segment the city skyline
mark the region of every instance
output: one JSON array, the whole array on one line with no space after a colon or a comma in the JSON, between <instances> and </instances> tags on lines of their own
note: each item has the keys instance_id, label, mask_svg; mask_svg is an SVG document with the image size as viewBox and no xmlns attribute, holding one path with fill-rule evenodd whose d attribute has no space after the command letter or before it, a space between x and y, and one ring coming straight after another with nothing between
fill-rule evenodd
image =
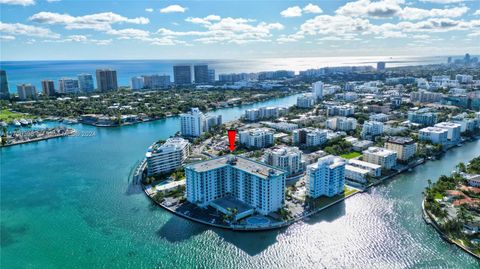
<instances>
[{"instance_id":1,"label":"city skyline","mask_svg":"<svg viewBox=\"0 0 480 269\"><path fill-rule=\"evenodd\" d=\"M119 1L113 2L95 1L89 6L73 1L0 0L1 10L0 28L2 48L2 60L134 59L227 59L273 57L297 57L356 56L434 55L459 54L469 51L473 54L480 54L478 43L480 39L480 6L474 1L450 0L422 0L416 1L390 0L372 1L368 0L350 1L300 1L293 3L282 1L244 2L234 1L223 2L209 1Z\"/></svg>"}]
</instances>

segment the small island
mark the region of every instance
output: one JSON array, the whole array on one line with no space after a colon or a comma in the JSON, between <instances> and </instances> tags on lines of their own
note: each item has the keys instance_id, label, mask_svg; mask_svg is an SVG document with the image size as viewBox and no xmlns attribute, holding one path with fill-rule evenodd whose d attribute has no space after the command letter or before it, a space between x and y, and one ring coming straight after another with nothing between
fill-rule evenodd
<instances>
[{"instance_id":1,"label":"small island","mask_svg":"<svg viewBox=\"0 0 480 269\"><path fill-rule=\"evenodd\" d=\"M461 163L457 165L457 170L453 172L450 176L442 175L437 182L433 183L429 180L429 185L425 191L425 198L423 202L424 218L430 224L441 234L444 239L451 243L455 244L475 257L480 258L480 156L475 158L468 164Z\"/></svg>"}]
</instances>

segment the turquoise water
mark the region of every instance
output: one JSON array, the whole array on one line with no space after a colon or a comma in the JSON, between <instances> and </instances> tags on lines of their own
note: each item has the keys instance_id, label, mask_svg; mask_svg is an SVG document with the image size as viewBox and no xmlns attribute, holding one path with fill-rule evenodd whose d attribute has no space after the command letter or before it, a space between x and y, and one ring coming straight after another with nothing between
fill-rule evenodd
<instances>
[{"instance_id":1,"label":"turquoise water","mask_svg":"<svg viewBox=\"0 0 480 269\"><path fill-rule=\"evenodd\" d=\"M82 125L72 125L80 133L94 131L96 135L91 137L67 137L1 149L1 193L1 268L264 268L479 268L480 263L457 248L443 241L433 229L424 223L421 217L421 193L430 178L434 180L441 174L449 173L458 162L468 160L480 154L480 142L469 143L448 153L443 159L428 163L364 194L357 195L313 217L309 220L277 231L254 233L241 233L215 229L174 216L151 203L138 186L131 184L129 176L136 162L142 159L145 149L155 140L167 137L178 130L178 118L169 119L118 128L98 128ZM238 117L248 107L217 110L228 120ZM296 101L294 96L255 105L288 105Z\"/></svg>"}]
</instances>

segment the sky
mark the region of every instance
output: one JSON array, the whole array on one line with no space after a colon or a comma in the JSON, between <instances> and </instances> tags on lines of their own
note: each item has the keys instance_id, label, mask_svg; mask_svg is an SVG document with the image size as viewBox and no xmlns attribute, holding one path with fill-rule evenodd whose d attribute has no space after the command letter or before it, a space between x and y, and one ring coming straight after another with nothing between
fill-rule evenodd
<instances>
[{"instance_id":1,"label":"sky","mask_svg":"<svg viewBox=\"0 0 480 269\"><path fill-rule=\"evenodd\" d=\"M256 1L252 0L234 1L157 1L35 0L0 0L0 60L79 60L102 59L242 59L290 57L357 56L394 56L401 55L416 56L476 54L480 54L480 0L367 0L347 1L337 0L315 1Z\"/></svg>"}]
</instances>

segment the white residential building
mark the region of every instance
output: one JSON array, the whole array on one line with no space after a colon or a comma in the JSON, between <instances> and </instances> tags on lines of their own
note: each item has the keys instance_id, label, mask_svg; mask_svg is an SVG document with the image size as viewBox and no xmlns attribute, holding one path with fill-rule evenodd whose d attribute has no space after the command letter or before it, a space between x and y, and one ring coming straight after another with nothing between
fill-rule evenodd
<instances>
[{"instance_id":1,"label":"white residential building","mask_svg":"<svg viewBox=\"0 0 480 269\"><path fill-rule=\"evenodd\" d=\"M252 121L252 122L264 119L274 118L278 118L286 113L288 109L284 107L262 107L254 109L249 109L245 111L245 119L248 121Z\"/></svg>"},{"instance_id":2,"label":"white residential building","mask_svg":"<svg viewBox=\"0 0 480 269\"><path fill-rule=\"evenodd\" d=\"M149 175L160 174L172 171L181 166L188 156L190 152L190 145L188 141L182 138L176 137L167 139L165 143L161 144L155 144L150 147L149 148L146 154L147 164L147 174Z\"/></svg>"},{"instance_id":3,"label":"white residential building","mask_svg":"<svg viewBox=\"0 0 480 269\"><path fill-rule=\"evenodd\" d=\"M67 78L63 78L59 80L59 93L73 94L78 93L79 93L80 90L79 85L79 81L76 79Z\"/></svg>"},{"instance_id":4,"label":"white residential building","mask_svg":"<svg viewBox=\"0 0 480 269\"><path fill-rule=\"evenodd\" d=\"M202 207L207 207L219 199L227 197L232 197L237 200L250 206L257 212L264 215L274 212L281 208L284 204L285 192L285 183L286 173L279 169L257 162L237 156L229 155L193 164L187 165L185 169L186 177L186 196L188 201Z\"/></svg>"},{"instance_id":5,"label":"white residential building","mask_svg":"<svg viewBox=\"0 0 480 269\"><path fill-rule=\"evenodd\" d=\"M297 104L296 102L297 107L302 108L312 108L315 104L316 99L315 98L313 95L309 94L304 94L304 95L297 97Z\"/></svg>"},{"instance_id":6,"label":"white residential building","mask_svg":"<svg viewBox=\"0 0 480 269\"><path fill-rule=\"evenodd\" d=\"M323 89L324 85L323 82L319 81L318 81L312 84L312 93L313 97L317 100L319 100L323 98Z\"/></svg>"},{"instance_id":7,"label":"white residential building","mask_svg":"<svg viewBox=\"0 0 480 269\"><path fill-rule=\"evenodd\" d=\"M373 114L369 116L369 119L370 121L385 122L389 120L389 115L382 113L376 113L378 114Z\"/></svg>"},{"instance_id":8,"label":"white residential building","mask_svg":"<svg viewBox=\"0 0 480 269\"><path fill-rule=\"evenodd\" d=\"M354 115L354 107L350 105L335 105L327 107L327 115L330 116L342 116L346 117L349 116Z\"/></svg>"},{"instance_id":9,"label":"white residential building","mask_svg":"<svg viewBox=\"0 0 480 269\"><path fill-rule=\"evenodd\" d=\"M425 126L430 126L434 125L437 121L437 114L433 112L431 112L429 108L424 108L414 111L409 111L408 114L408 120L413 123L417 123L422 125Z\"/></svg>"},{"instance_id":10,"label":"white residential building","mask_svg":"<svg viewBox=\"0 0 480 269\"><path fill-rule=\"evenodd\" d=\"M367 183L367 180L369 175L369 171L358 167L347 164L345 167L345 178L352 181L363 183Z\"/></svg>"},{"instance_id":11,"label":"white residential building","mask_svg":"<svg viewBox=\"0 0 480 269\"><path fill-rule=\"evenodd\" d=\"M448 135L447 136L448 140L452 141L453 142L460 141L461 125L457 123L449 122L443 122L435 124L435 127L445 129L448 131Z\"/></svg>"},{"instance_id":12,"label":"white residential building","mask_svg":"<svg viewBox=\"0 0 480 269\"><path fill-rule=\"evenodd\" d=\"M241 131L239 133L239 138L240 144L244 145L249 148L263 148L268 147L274 144L274 139L273 137L274 133L271 129L265 128L255 128L257 129L252 129Z\"/></svg>"},{"instance_id":13,"label":"white residential building","mask_svg":"<svg viewBox=\"0 0 480 269\"><path fill-rule=\"evenodd\" d=\"M348 159L348 164L352 166L360 168L364 170L367 170L372 177L380 177L381 175L381 169L382 169L381 165L379 165L355 159L350 159L349 161Z\"/></svg>"},{"instance_id":14,"label":"white residential building","mask_svg":"<svg viewBox=\"0 0 480 269\"><path fill-rule=\"evenodd\" d=\"M420 129L419 132L419 140L425 141L429 141L434 144L446 144L448 140L448 130L446 129L435 127L425 127L427 128Z\"/></svg>"},{"instance_id":15,"label":"white residential building","mask_svg":"<svg viewBox=\"0 0 480 269\"><path fill-rule=\"evenodd\" d=\"M131 86L132 90L140 90L144 88L144 78L140 76L136 77L132 77L131 80Z\"/></svg>"},{"instance_id":16,"label":"white residential building","mask_svg":"<svg viewBox=\"0 0 480 269\"><path fill-rule=\"evenodd\" d=\"M269 149L265 151L264 156L264 162L268 164L281 169L287 171L287 176L297 175L303 171L302 158L302 152L296 147L280 147L282 148Z\"/></svg>"},{"instance_id":17,"label":"white residential building","mask_svg":"<svg viewBox=\"0 0 480 269\"><path fill-rule=\"evenodd\" d=\"M302 128L304 129L299 129L295 130L292 132L293 136L292 140L294 144L299 145L303 145L307 147L314 147L319 146L326 142L327 140L327 130L324 130L312 128Z\"/></svg>"},{"instance_id":18,"label":"white residential building","mask_svg":"<svg viewBox=\"0 0 480 269\"><path fill-rule=\"evenodd\" d=\"M328 129L344 131L348 131L355 130L357 126L357 121L355 118L339 117L333 117L335 118L331 118L326 121L326 126Z\"/></svg>"},{"instance_id":19,"label":"white residential building","mask_svg":"<svg viewBox=\"0 0 480 269\"><path fill-rule=\"evenodd\" d=\"M464 84L472 83L473 79L473 76L470 75L458 74L457 73L456 77L455 77L458 82Z\"/></svg>"},{"instance_id":20,"label":"white residential building","mask_svg":"<svg viewBox=\"0 0 480 269\"><path fill-rule=\"evenodd\" d=\"M201 112L198 108L191 108L191 111L189 113L185 113L180 115L181 131L182 136L191 137L196 137L200 136L205 132L211 130L212 127L222 124L222 119L221 115L216 116L214 115L206 115Z\"/></svg>"},{"instance_id":21,"label":"white residential building","mask_svg":"<svg viewBox=\"0 0 480 269\"><path fill-rule=\"evenodd\" d=\"M361 135L363 139L372 138L379 135L383 134L384 130L384 125L382 122L372 121L365 121L363 125Z\"/></svg>"},{"instance_id":22,"label":"white residential building","mask_svg":"<svg viewBox=\"0 0 480 269\"><path fill-rule=\"evenodd\" d=\"M295 131L293 130L298 129L298 124L293 123L281 122L262 122L262 124L267 126L276 130L290 132Z\"/></svg>"},{"instance_id":23,"label":"white residential building","mask_svg":"<svg viewBox=\"0 0 480 269\"><path fill-rule=\"evenodd\" d=\"M394 151L397 153L397 159L399 160L406 161L410 159L415 155L417 146L415 142L411 138L407 137L391 137L386 141L385 146L386 149Z\"/></svg>"},{"instance_id":24,"label":"white residential building","mask_svg":"<svg viewBox=\"0 0 480 269\"><path fill-rule=\"evenodd\" d=\"M323 196L331 197L344 192L345 174L345 160L339 157L329 155L319 159L318 162L307 167L306 188L306 193L309 197L316 198Z\"/></svg>"},{"instance_id":25,"label":"white residential building","mask_svg":"<svg viewBox=\"0 0 480 269\"><path fill-rule=\"evenodd\" d=\"M180 115L181 121L181 132L182 136L193 137L197 137L202 135L204 131L205 117L205 115L197 108L192 108L190 113L185 113Z\"/></svg>"},{"instance_id":26,"label":"white residential building","mask_svg":"<svg viewBox=\"0 0 480 269\"><path fill-rule=\"evenodd\" d=\"M391 169L396 165L397 153L393 151L378 147L369 147L368 149L363 151L363 157L362 157L364 161L375 164L380 165L385 169Z\"/></svg>"}]
</instances>

